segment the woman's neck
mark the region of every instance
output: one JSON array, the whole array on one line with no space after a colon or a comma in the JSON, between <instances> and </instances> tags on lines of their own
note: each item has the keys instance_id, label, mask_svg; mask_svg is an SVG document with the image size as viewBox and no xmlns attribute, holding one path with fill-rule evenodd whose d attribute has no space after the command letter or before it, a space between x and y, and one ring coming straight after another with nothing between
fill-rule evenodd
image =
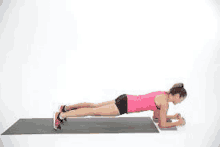
<instances>
[{"instance_id":1,"label":"woman's neck","mask_svg":"<svg viewBox=\"0 0 220 147\"><path fill-rule=\"evenodd\" d=\"M168 94L169 94L169 91L164 91Z\"/></svg>"}]
</instances>

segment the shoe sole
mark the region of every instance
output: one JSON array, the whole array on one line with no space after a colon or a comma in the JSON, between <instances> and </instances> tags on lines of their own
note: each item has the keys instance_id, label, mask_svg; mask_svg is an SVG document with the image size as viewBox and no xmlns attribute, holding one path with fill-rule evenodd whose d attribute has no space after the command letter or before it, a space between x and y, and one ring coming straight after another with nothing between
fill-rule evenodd
<instances>
[{"instance_id":1,"label":"shoe sole","mask_svg":"<svg viewBox=\"0 0 220 147\"><path fill-rule=\"evenodd\" d=\"M53 119L54 118L53 122L53 126L56 131L57 129L56 125L55 127L56 116L56 112L55 111L54 115Z\"/></svg>"}]
</instances>

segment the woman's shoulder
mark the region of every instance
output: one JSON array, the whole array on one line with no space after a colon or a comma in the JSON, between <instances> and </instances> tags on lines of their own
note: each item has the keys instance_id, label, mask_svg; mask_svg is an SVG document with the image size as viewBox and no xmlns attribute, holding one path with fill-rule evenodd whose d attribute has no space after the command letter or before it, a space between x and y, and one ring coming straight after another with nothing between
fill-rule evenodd
<instances>
[{"instance_id":1,"label":"woman's shoulder","mask_svg":"<svg viewBox=\"0 0 220 147\"><path fill-rule=\"evenodd\" d=\"M159 106L160 109L162 105L168 106L169 108L169 103L167 102L168 96L168 95L163 93L163 94L158 95L156 96L156 100Z\"/></svg>"},{"instance_id":2,"label":"woman's shoulder","mask_svg":"<svg viewBox=\"0 0 220 147\"><path fill-rule=\"evenodd\" d=\"M156 98L161 102L165 102L163 101L167 100L168 96L166 91L162 91L166 93L162 93L156 96Z\"/></svg>"}]
</instances>

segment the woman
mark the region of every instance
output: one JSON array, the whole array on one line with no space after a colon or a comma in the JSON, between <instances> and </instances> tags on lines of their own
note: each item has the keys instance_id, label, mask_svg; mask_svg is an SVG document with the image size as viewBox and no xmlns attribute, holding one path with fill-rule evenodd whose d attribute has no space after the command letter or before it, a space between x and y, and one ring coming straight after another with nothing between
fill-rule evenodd
<instances>
[{"instance_id":1,"label":"woman","mask_svg":"<svg viewBox=\"0 0 220 147\"><path fill-rule=\"evenodd\" d=\"M183 101L187 97L187 93L184 87L183 83L178 83L173 85L173 86L168 92L164 91L160 91L154 92L144 95L132 95L124 94L120 96L114 100L96 104L92 103L81 103L73 105L65 106L67 105L61 105L59 112L56 112L54 118L54 130L61 129L60 125L67 117L88 116L98 116L102 115L103 116L116 116L121 115L125 113L135 113L143 111L147 111L149 110L154 111L153 119L159 119L159 128L166 128L183 125L185 124L185 120L178 114L167 116L167 112L169 107L169 102L173 102L175 105ZM179 122L166 122L170 119L179 119Z\"/></svg>"}]
</instances>

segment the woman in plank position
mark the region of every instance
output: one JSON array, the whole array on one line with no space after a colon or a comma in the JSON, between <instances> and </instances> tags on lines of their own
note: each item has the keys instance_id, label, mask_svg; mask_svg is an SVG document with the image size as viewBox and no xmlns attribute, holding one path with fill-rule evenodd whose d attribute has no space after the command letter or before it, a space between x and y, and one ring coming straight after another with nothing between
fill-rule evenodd
<instances>
[{"instance_id":1,"label":"woman in plank position","mask_svg":"<svg viewBox=\"0 0 220 147\"><path fill-rule=\"evenodd\" d=\"M129 114L130 113L135 113L143 111L147 111L149 110L154 111L153 119L158 119L160 129L161 128L168 128L176 126L185 125L185 120L178 113L174 115L166 115L169 107L169 102L171 102L175 105L183 101L187 97L187 93L184 87L183 83L178 83L173 85L173 87L168 91L160 91L154 92L144 95L134 95L124 94L120 96L114 100L96 104L92 103L81 103L73 105L68 106L64 105L61 106L59 112L56 112L54 118L54 130L61 129L60 125L67 117L90 116L117 116L121 115L125 113ZM166 122L170 119L178 119L178 122Z\"/></svg>"}]
</instances>

